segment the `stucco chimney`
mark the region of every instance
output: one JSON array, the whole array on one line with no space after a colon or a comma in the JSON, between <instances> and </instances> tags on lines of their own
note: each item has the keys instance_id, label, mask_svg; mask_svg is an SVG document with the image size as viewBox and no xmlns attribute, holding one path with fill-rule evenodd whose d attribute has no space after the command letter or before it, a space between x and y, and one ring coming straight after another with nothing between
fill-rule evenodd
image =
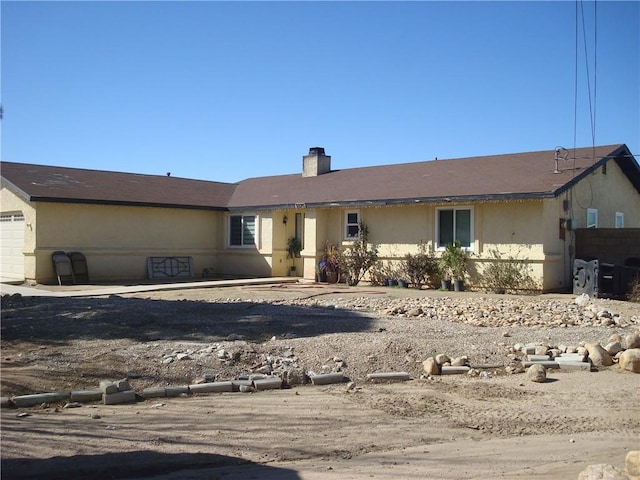
<instances>
[{"instance_id":1,"label":"stucco chimney","mask_svg":"<svg viewBox=\"0 0 640 480\"><path fill-rule=\"evenodd\" d=\"M303 171L302 173L303 177L317 176L331 171L331 157L326 155L323 147L311 147L308 155L303 156Z\"/></svg>"}]
</instances>

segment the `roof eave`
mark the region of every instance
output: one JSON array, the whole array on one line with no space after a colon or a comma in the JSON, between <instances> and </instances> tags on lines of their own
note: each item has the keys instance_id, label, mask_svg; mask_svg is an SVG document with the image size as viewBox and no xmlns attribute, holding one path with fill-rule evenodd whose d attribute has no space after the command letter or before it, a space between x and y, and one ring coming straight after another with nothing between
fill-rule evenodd
<instances>
[{"instance_id":1,"label":"roof eave","mask_svg":"<svg viewBox=\"0 0 640 480\"><path fill-rule=\"evenodd\" d=\"M467 203L473 203L493 201L532 200L550 198L555 197L554 192L530 192L528 193L515 193L493 194L470 195L427 197L413 197L397 199L355 200L346 200L342 201L298 203L259 205L234 206L227 209L230 211L250 211L273 210L304 208L358 207L375 206L392 206L426 204Z\"/></svg>"},{"instance_id":2,"label":"roof eave","mask_svg":"<svg viewBox=\"0 0 640 480\"><path fill-rule=\"evenodd\" d=\"M16 195L25 201L29 202L33 199L29 194L9 180L3 176L2 181L7 188Z\"/></svg>"},{"instance_id":3,"label":"roof eave","mask_svg":"<svg viewBox=\"0 0 640 480\"><path fill-rule=\"evenodd\" d=\"M66 198L39 196L32 196L29 200L33 202L62 203L98 205L128 206L143 207L168 208L173 208L194 210L227 211L226 207L200 205L192 205L165 203L144 202L124 201L110 200L90 199Z\"/></svg>"}]
</instances>

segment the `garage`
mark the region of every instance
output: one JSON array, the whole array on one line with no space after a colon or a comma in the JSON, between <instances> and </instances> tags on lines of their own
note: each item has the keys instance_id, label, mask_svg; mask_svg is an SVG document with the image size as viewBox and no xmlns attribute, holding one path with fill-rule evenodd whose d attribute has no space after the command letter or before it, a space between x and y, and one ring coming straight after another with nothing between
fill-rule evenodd
<instances>
[{"instance_id":1,"label":"garage","mask_svg":"<svg viewBox=\"0 0 640 480\"><path fill-rule=\"evenodd\" d=\"M3 281L20 281L24 280L24 258L23 251L25 227L25 218L22 212L9 212L0 214L0 276Z\"/></svg>"}]
</instances>

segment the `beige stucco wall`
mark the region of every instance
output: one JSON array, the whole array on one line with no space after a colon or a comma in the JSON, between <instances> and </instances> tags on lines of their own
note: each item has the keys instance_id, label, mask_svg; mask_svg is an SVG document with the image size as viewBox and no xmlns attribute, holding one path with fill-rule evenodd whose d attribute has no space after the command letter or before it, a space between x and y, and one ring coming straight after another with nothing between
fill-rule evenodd
<instances>
[{"instance_id":1,"label":"beige stucco wall","mask_svg":"<svg viewBox=\"0 0 640 480\"><path fill-rule=\"evenodd\" d=\"M264 277L271 276L273 264L274 234L274 218L277 214L270 211L248 211L244 212L233 212L233 215L256 215L257 219L256 246L238 247L229 245L229 213L220 214L223 225L217 233L218 244L221 246L217 260L218 267L217 272L224 276L245 276Z\"/></svg>"},{"instance_id":2,"label":"beige stucco wall","mask_svg":"<svg viewBox=\"0 0 640 480\"><path fill-rule=\"evenodd\" d=\"M599 168L571 189L566 196L570 202L570 216L575 220L574 228L586 228L587 208L598 208L598 228L615 228L615 212L624 212L624 228L640 228L640 194L628 180L615 161L609 160L606 165L606 174L603 174L603 169Z\"/></svg>"},{"instance_id":3,"label":"beige stucco wall","mask_svg":"<svg viewBox=\"0 0 640 480\"><path fill-rule=\"evenodd\" d=\"M462 206L474 208L474 240L471 256L471 273L475 276L482 268L483 261L488 257L490 249L496 248L505 254L518 254L518 258L529 258L539 277L542 272L541 264L546 260L543 248L542 201L516 201L512 202L494 202L482 204L458 204L391 206L380 206L355 209L348 208L318 209L316 217L319 224L315 231L318 249L318 257L322 252L326 242L348 247L350 242L344 240L345 211L356 210L360 213L360 219L368 226L370 242L377 244L381 260L389 261L401 259L406 253L417 253L419 242L423 242L439 254L436 245L436 211L437 207Z\"/></svg>"},{"instance_id":4,"label":"beige stucco wall","mask_svg":"<svg viewBox=\"0 0 640 480\"><path fill-rule=\"evenodd\" d=\"M587 227L587 210L591 208L598 210L598 228L613 228L615 224L615 215L617 211L624 214L624 228L640 228L640 195L614 160L609 160L606 165L606 175L600 167L557 198L545 200L542 221L545 228L544 246L545 260L543 272L545 290L571 289L573 281L572 277L575 243L575 229ZM570 228L561 228L561 220L564 226L570 224ZM565 238L561 239L561 232Z\"/></svg>"},{"instance_id":5,"label":"beige stucco wall","mask_svg":"<svg viewBox=\"0 0 640 480\"><path fill-rule=\"evenodd\" d=\"M205 268L217 273L216 257L219 249L217 232L222 226L221 214L217 212L198 210L142 207L53 203L37 202L36 207L37 220L35 229L37 241L35 255L37 282L52 282L55 278L50 254L57 250L68 252L79 251L86 256L91 281L110 281L124 279L143 279L147 277L146 260L148 256L189 256L193 258L195 276L199 276Z\"/></svg>"}]
</instances>

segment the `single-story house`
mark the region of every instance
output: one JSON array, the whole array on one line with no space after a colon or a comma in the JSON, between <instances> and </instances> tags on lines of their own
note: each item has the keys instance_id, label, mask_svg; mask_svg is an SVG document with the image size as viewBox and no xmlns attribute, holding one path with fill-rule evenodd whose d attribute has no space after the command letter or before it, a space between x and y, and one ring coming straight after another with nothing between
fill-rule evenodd
<instances>
[{"instance_id":1,"label":"single-story house","mask_svg":"<svg viewBox=\"0 0 640 480\"><path fill-rule=\"evenodd\" d=\"M575 245L575 228L640 228L640 167L625 144L572 149L565 149L343 169L334 169L323 148L315 147L302 157L302 171L296 174L251 178L233 184L190 179L5 162L1 162L1 278L49 283L57 281L51 257L54 251L81 252L86 258L92 282L146 279L150 274L148 259L189 258L188 274L195 276L283 276L291 274L290 267L295 264L297 276L314 279L317 264L327 244L347 246L358 236L360 222L367 224L370 241L378 245L381 259L400 258L423 242L437 252L456 239L470 252L474 272L480 272L492 249L528 258L540 287L545 291L570 289ZM287 258L287 243L294 236L303 244L299 257Z\"/></svg>"}]
</instances>

